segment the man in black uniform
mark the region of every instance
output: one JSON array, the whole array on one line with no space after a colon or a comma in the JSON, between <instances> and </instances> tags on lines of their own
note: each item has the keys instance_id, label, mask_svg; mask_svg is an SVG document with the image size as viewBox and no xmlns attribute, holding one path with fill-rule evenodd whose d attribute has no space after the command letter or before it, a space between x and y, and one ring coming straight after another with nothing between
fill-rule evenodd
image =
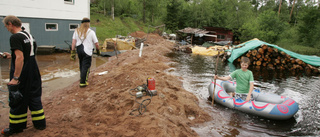
<instances>
[{"instance_id":1,"label":"man in black uniform","mask_svg":"<svg viewBox=\"0 0 320 137\"><path fill-rule=\"evenodd\" d=\"M46 122L41 100L42 90L41 83L42 85L39 69L36 61L35 54L36 49L37 45L31 34L21 29L21 20L14 16L8 16L3 19L3 22L8 31L13 34L10 38L10 45L12 54L5 52L3 58L11 59L10 76L10 82L8 83L9 97L10 114L9 118L10 122L9 128L2 129L1 134L8 136L17 133L22 132L26 128L27 122L27 114L28 108L31 110L32 121L35 128L42 130L46 128Z\"/></svg>"}]
</instances>

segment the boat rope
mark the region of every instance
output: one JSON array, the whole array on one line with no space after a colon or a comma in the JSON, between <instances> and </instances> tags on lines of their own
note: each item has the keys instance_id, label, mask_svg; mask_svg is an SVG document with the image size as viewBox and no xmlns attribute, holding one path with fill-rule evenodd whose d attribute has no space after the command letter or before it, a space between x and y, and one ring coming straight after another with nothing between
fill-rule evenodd
<instances>
[{"instance_id":1,"label":"boat rope","mask_svg":"<svg viewBox=\"0 0 320 137\"><path fill-rule=\"evenodd\" d=\"M138 116L143 114L143 113L147 111L147 107L151 102L152 97L153 95L149 90L146 84L144 84L142 85L137 87L133 89L130 89L129 91L130 95L137 97L135 99L135 103L136 101L139 105L138 108L132 110L129 115L134 115L133 113L136 111L140 112L134 116ZM144 96L150 96L150 98L144 99L140 102L139 103L138 99L143 97ZM131 93L134 91L137 93L135 94Z\"/></svg>"}]
</instances>

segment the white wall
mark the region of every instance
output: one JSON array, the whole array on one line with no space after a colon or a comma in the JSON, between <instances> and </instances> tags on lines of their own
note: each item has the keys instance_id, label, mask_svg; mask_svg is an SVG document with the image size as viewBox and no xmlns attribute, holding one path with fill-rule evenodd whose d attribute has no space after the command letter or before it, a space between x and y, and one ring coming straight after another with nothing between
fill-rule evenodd
<instances>
[{"instance_id":1,"label":"white wall","mask_svg":"<svg viewBox=\"0 0 320 137\"><path fill-rule=\"evenodd\" d=\"M0 15L6 16L8 15L12 15L20 17L44 18L57 19L65 19L80 20L85 17L91 18L90 17L90 0L74 0L74 4L67 4L62 0L0 0Z\"/></svg>"}]
</instances>

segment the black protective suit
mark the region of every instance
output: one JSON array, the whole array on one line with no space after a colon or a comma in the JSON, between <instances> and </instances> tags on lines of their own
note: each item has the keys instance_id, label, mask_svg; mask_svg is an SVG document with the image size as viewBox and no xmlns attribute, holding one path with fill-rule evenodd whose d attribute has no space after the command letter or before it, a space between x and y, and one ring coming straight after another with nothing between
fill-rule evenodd
<instances>
[{"instance_id":1,"label":"black protective suit","mask_svg":"<svg viewBox=\"0 0 320 137\"><path fill-rule=\"evenodd\" d=\"M15 103L10 102L9 104L15 104L10 106L10 117L9 115L10 123L10 129L25 129L27 124L27 114L28 108L30 109L32 118L33 125L37 128L46 128L46 122L41 100L42 90L42 85L41 78L38 66L36 61L35 54L37 46L35 41L31 35L24 31L14 34L10 38L10 43L12 54L10 74L10 81L14 76L16 55L14 53L15 50L19 50L23 52L24 62L22 70L19 79L18 91L23 95L22 99L18 102L13 102ZM11 99L10 101L15 101Z\"/></svg>"}]
</instances>

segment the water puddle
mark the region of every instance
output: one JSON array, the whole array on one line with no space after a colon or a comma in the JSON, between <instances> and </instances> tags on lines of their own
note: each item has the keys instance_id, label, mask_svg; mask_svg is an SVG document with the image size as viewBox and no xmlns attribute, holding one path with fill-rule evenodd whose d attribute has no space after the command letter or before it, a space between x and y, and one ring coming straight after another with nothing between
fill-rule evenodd
<instances>
[{"instance_id":1,"label":"water puddle","mask_svg":"<svg viewBox=\"0 0 320 137\"><path fill-rule=\"evenodd\" d=\"M55 90L63 88L69 85L78 80L79 80L79 64L78 60L74 61L70 60L70 54L68 53L53 53L55 54L45 55L38 55L36 56L38 65L40 70L42 81L43 92L45 96L49 93ZM6 85L9 81L9 72L10 60L2 59L0 59L1 63L0 70L1 70L0 81L0 89L3 91L7 91L7 87ZM106 57L102 57L94 55L93 54L91 69L92 70L107 62L108 58ZM0 92L0 101L5 102L6 102L8 96L7 92Z\"/></svg>"}]
</instances>

